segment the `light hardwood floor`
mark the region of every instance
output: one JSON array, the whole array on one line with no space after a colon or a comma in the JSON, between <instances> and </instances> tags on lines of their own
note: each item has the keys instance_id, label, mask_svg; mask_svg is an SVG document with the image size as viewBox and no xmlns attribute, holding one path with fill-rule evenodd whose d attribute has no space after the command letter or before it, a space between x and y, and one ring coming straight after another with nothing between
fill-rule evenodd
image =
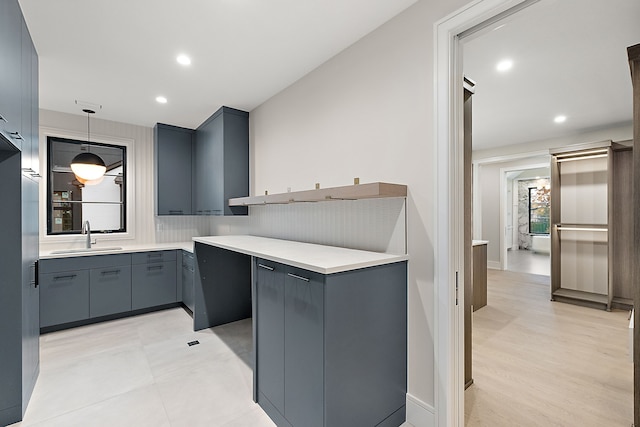
<instances>
[{"instance_id":1,"label":"light hardwood floor","mask_svg":"<svg viewBox=\"0 0 640 427\"><path fill-rule=\"evenodd\" d=\"M549 277L505 271L488 270L488 305L473 313L473 371L474 383L465 393L465 426L582 426L631 426L633 413L633 367L628 355L628 311L608 312L549 300Z\"/></svg>"}]
</instances>

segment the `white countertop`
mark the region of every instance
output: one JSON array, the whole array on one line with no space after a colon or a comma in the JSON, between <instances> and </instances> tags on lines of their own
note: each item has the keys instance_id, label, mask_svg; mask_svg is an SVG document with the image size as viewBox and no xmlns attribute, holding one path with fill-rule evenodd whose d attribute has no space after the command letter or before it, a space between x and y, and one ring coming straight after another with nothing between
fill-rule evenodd
<instances>
[{"instance_id":1,"label":"white countertop","mask_svg":"<svg viewBox=\"0 0 640 427\"><path fill-rule=\"evenodd\" d=\"M473 240L472 242L472 246L487 245L489 242L490 241L482 240Z\"/></svg>"},{"instance_id":2,"label":"white countertop","mask_svg":"<svg viewBox=\"0 0 640 427\"><path fill-rule=\"evenodd\" d=\"M158 243L151 244L129 245L120 245L116 243L112 244L107 242L102 242L93 246L93 250L82 251L78 252L74 247L74 252L64 253L53 253L66 250L64 248L56 249L44 251L40 251L39 255L39 259L65 258L72 257L100 255L126 253L145 252L159 250L185 250L189 252L193 252L193 241L188 242ZM112 248L117 247L122 249L100 250L101 246L107 248Z\"/></svg>"},{"instance_id":3,"label":"white countertop","mask_svg":"<svg viewBox=\"0 0 640 427\"><path fill-rule=\"evenodd\" d=\"M301 268L323 274L330 274L408 260L408 256L374 252L277 239L246 235L232 235L226 236L194 237L194 241L213 246Z\"/></svg>"}]
</instances>

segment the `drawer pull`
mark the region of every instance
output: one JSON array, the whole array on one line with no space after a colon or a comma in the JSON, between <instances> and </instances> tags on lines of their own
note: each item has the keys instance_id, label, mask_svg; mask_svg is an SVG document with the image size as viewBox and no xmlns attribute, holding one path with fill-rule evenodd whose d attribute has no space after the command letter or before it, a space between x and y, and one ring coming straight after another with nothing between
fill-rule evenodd
<instances>
[{"instance_id":1,"label":"drawer pull","mask_svg":"<svg viewBox=\"0 0 640 427\"><path fill-rule=\"evenodd\" d=\"M7 119L3 116L1 114L0 116L0 121L2 121L6 123L8 123Z\"/></svg>"},{"instance_id":2,"label":"drawer pull","mask_svg":"<svg viewBox=\"0 0 640 427\"><path fill-rule=\"evenodd\" d=\"M161 270L163 269L163 265L155 265L151 266L148 266L147 269L148 271L155 270Z\"/></svg>"},{"instance_id":3,"label":"drawer pull","mask_svg":"<svg viewBox=\"0 0 640 427\"><path fill-rule=\"evenodd\" d=\"M273 267L262 264L258 264L258 267L271 271L274 271L274 268Z\"/></svg>"},{"instance_id":4,"label":"drawer pull","mask_svg":"<svg viewBox=\"0 0 640 427\"><path fill-rule=\"evenodd\" d=\"M119 274L121 270L119 269L115 270L113 270L101 271L101 275L108 275L115 274Z\"/></svg>"},{"instance_id":5,"label":"drawer pull","mask_svg":"<svg viewBox=\"0 0 640 427\"><path fill-rule=\"evenodd\" d=\"M164 255L163 254L162 252L158 252L154 253L149 253L147 254L148 258L160 258Z\"/></svg>"},{"instance_id":6,"label":"drawer pull","mask_svg":"<svg viewBox=\"0 0 640 427\"><path fill-rule=\"evenodd\" d=\"M308 282L311 280L308 278L303 277L295 274L289 273L287 273L290 277L301 280Z\"/></svg>"},{"instance_id":7,"label":"drawer pull","mask_svg":"<svg viewBox=\"0 0 640 427\"><path fill-rule=\"evenodd\" d=\"M169 210L169 213L173 215L179 215L177 214L181 215L183 214L183 210Z\"/></svg>"},{"instance_id":8,"label":"drawer pull","mask_svg":"<svg viewBox=\"0 0 640 427\"><path fill-rule=\"evenodd\" d=\"M10 132L10 135L12 139L21 140L25 140L19 132Z\"/></svg>"},{"instance_id":9,"label":"drawer pull","mask_svg":"<svg viewBox=\"0 0 640 427\"><path fill-rule=\"evenodd\" d=\"M75 278L76 276L77 278L77 274L72 274L68 275L54 276L54 280L63 280L65 279L70 280Z\"/></svg>"}]
</instances>

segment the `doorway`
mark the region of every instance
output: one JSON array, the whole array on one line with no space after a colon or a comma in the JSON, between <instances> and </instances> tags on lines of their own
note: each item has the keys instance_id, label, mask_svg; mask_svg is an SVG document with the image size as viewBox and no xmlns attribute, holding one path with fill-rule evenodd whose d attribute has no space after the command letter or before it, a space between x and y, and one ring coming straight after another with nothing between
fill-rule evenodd
<instances>
[{"instance_id":1,"label":"doorway","mask_svg":"<svg viewBox=\"0 0 640 427\"><path fill-rule=\"evenodd\" d=\"M458 272L462 269L463 251L463 236L460 231L463 216L461 150L461 120L462 102L461 89L458 84L462 74L460 40L461 36L477 31L478 23L494 23L506 16L510 16L536 2L523 0L484 0L474 3L436 24L436 100L437 174L437 203L439 207L436 219L437 236L434 243L438 255L435 273L437 330L436 335L436 358L437 374L440 378L436 391L437 425L463 425L463 406L464 398L462 388L462 336L463 312L455 303L455 287L451 285L456 281Z\"/></svg>"}]
</instances>

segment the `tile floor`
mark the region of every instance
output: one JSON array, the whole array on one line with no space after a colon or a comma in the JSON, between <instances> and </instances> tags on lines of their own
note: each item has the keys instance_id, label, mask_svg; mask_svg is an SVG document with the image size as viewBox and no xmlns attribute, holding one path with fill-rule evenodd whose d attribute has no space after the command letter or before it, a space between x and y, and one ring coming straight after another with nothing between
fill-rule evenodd
<instances>
[{"instance_id":1,"label":"tile floor","mask_svg":"<svg viewBox=\"0 0 640 427\"><path fill-rule=\"evenodd\" d=\"M41 372L23 422L11 425L14 427L126 427L182 427L271 427L276 426L252 399L252 325L249 319L197 332L192 332L192 319L181 307L132 317L41 335ZM198 339L200 344L189 347L187 343ZM412 427L406 422L402 427Z\"/></svg>"},{"instance_id":2,"label":"tile floor","mask_svg":"<svg viewBox=\"0 0 640 427\"><path fill-rule=\"evenodd\" d=\"M507 270L516 272L541 275L550 276L550 258L549 254L542 254L527 250L509 250L507 253Z\"/></svg>"},{"instance_id":3,"label":"tile floor","mask_svg":"<svg viewBox=\"0 0 640 427\"><path fill-rule=\"evenodd\" d=\"M41 337L41 371L34 393L23 421L12 426L110 426L154 426L205 426L210 427L275 426L257 404L252 401L251 336L251 319L193 333L191 318L181 307L118 320L46 334ZM197 339L201 344L189 347L187 343Z\"/></svg>"}]
</instances>

